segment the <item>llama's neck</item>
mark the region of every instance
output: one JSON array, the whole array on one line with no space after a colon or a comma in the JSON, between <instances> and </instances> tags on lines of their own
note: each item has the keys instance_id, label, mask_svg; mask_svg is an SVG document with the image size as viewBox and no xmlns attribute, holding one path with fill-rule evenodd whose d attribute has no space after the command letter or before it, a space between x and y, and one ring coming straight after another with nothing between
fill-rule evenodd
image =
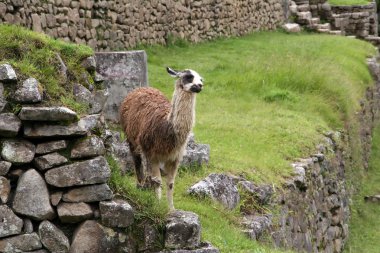
<instances>
[{"instance_id":1,"label":"llama's neck","mask_svg":"<svg viewBox=\"0 0 380 253\"><path fill-rule=\"evenodd\" d=\"M169 116L169 120L172 124L177 137L178 144L181 145L185 143L192 128L194 124L195 114L195 107L196 97L194 93L186 92L179 88L176 88L173 95L172 102L172 107Z\"/></svg>"}]
</instances>

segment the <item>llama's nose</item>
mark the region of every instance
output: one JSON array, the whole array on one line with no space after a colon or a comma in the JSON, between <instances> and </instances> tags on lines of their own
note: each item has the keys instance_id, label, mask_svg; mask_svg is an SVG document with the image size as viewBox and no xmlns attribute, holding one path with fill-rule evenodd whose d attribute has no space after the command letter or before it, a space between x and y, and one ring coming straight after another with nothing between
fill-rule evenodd
<instances>
[{"instance_id":1,"label":"llama's nose","mask_svg":"<svg viewBox=\"0 0 380 253\"><path fill-rule=\"evenodd\" d=\"M190 89L192 92L199 93L202 89L202 84L193 84Z\"/></svg>"}]
</instances>

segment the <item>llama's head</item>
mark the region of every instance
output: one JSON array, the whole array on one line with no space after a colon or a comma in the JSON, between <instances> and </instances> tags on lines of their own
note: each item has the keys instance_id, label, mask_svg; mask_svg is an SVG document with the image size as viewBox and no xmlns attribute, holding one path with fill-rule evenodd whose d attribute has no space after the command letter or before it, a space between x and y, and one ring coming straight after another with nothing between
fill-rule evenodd
<instances>
[{"instance_id":1,"label":"llama's head","mask_svg":"<svg viewBox=\"0 0 380 253\"><path fill-rule=\"evenodd\" d=\"M176 83L177 87L178 87L187 92L198 93L202 90L203 86L203 82L202 78L198 73L193 70L188 69L181 71L177 71L167 67L167 72L172 76L178 78L177 82Z\"/></svg>"}]
</instances>

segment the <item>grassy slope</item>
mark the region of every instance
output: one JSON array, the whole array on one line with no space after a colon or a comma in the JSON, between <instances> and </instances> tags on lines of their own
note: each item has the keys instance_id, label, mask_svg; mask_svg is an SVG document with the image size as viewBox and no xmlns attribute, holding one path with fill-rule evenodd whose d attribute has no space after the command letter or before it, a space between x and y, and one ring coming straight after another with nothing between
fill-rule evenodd
<instances>
[{"instance_id":1,"label":"grassy slope","mask_svg":"<svg viewBox=\"0 0 380 253\"><path fill-rule=\"evenodd\" d=\"M0 24L0 63L8 62L15 68L18 75L18 79L22 81L30 77L36 78L41 84L50 100L50 103L66 105L79 113L84 112L86 108L82 105L75 102L72 93L72 87L73 83L78 82L84 85L87 80L82 80L80 73L86 73L80 64L83 59L93 54L92 49L86 46L69 43L53 39L43 34L36 33L20 27ZM60 66L57 56L58 53L67 66L68 70L68 81L66 82L61 78L58 71Z\"/></svg>"},{"instance_id":2,"label":"grassy slope","mask_svg":"<svg viewBox=\"0 0 380 253\"><path fill-rule=\"evenodd\" d=\"M373 253L379 253L380 222L380 208L379 204L373 203L364 203L364 196L371 195L380 194L380 125L374 131L372 151L368 172L361 181L362 182L359 186L357 195L353 198L351 222L350 223L350 237L346 251L352 253L360 252Z\"/></svg>"},{"instance_id":3,"label":"grassy slope","mask_svg":"<svg viewBox=\"0 0 380 253\"><path fill-rule=\"evenodd\" d=\"M328 2L332 5L364 5L368 4L372 2L371 0L328 0Z\"/></svg>"}]
</instances>

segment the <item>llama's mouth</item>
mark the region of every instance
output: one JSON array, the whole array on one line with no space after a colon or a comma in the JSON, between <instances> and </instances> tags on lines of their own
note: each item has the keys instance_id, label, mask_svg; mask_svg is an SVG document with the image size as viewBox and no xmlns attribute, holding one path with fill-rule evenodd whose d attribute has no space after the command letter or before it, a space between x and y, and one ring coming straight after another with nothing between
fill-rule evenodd
<instances>
[{"instance_id":1,"label":"llama's mouth","mask_svg":"<svg viewBox=\"0 0 380 253\"><path fill-rule=\"evenodd\" d=\"M190 89L190 91L195 93L199 93L202 89L199 85L192 85Z\"/></svg>"}]
</instances>

